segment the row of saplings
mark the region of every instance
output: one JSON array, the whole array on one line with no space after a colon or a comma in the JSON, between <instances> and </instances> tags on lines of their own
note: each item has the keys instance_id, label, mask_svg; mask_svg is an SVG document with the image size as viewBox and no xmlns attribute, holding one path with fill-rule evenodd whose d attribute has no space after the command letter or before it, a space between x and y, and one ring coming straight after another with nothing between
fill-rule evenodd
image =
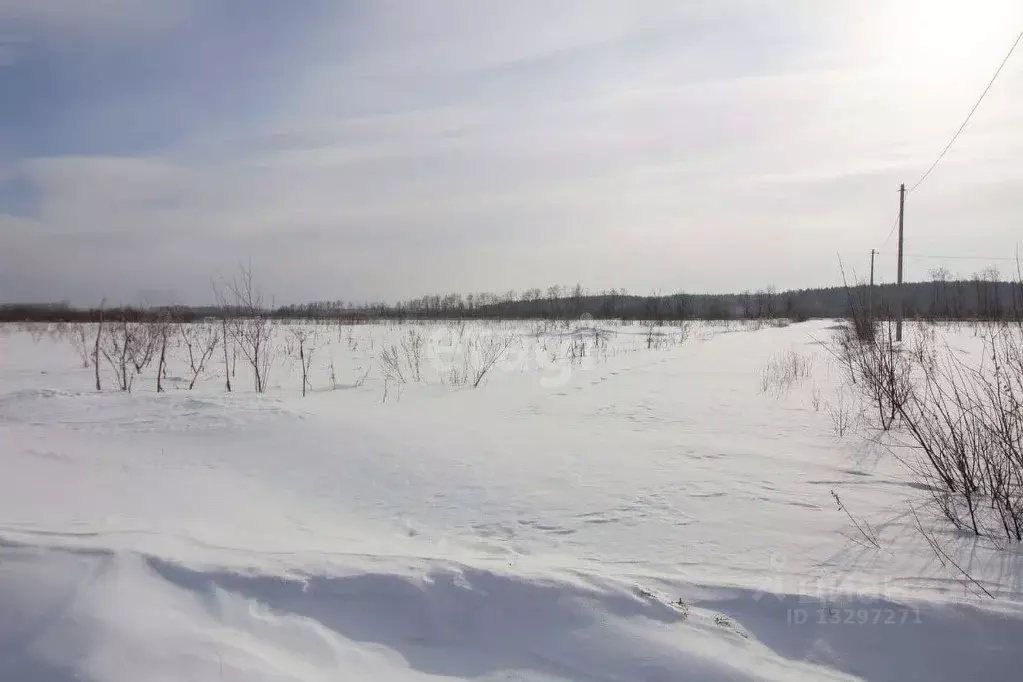
<instances>
[{"instance_id":1,"label":"row of saplings","mask_svg":"<svg viewBox=\"0 0 1023 682\"><path fill-rule=\"evenodd\" d=\"M225 319L203 323L177 323L170 320L146 319L140 315L121 314L93 325L78 323L61 325L57 332L69 340L81 358L83 367L93 366L96 391L103 388L100 368L104 361L112 369L118 389L131 392L136 378L156 362L156 391L164 393L169 354L179 352L189 365L188 390L194 388L200 376L216 362L223 362L226 391L232 391L232 377L236 375L238 356L251 368L255 391L262 393L266 390L269 370L281 352L299 359L302 368L304 396L309 383L308 374L313 355L315 330L296 325L290 327L286 343L280 349L273 341L274 333L272 321L265 317Z\"/></svg>"}]
</instances>

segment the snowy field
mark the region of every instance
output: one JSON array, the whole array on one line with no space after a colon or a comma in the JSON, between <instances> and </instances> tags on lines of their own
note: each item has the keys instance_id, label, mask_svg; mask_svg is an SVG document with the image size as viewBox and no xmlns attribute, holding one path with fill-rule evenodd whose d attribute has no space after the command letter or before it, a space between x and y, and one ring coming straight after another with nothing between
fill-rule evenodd
<instances>
[{"instance_id":1,"label":"snowy field","mask_svg":"<svg viewBox=\"0 0 1023 682\"><path fill-rule=\"evenodd\" d=\"M818 321L784 326L697 323L665 328L603 323L381 324L275 328L266 392L258 395L244 357L234 359L233 393L226 392L223 349L217 348L194 384L185 347L171 343L163 393L156 393L156 360L122 393L111 364L101 357L102 392L73 342L44 330L5 327L0 335L0 682L532 680L668 681L689 680L1018 680L1023 666L1023 565L1018 548L952 532L927 508L927 495L858 416L862 407L828 348L835 323ZM995 598L990 598L934 553L912 514L913 507L939 546ZM976 353L970 331L945 331L952 343ZM309 364L306 397L297 346L299 335ZM501 357L472 387L495 347ZM876 532L879 548L866 541L858 524ZM393 349L395 367L381 359Z\"/></svg>"}]
</instances>

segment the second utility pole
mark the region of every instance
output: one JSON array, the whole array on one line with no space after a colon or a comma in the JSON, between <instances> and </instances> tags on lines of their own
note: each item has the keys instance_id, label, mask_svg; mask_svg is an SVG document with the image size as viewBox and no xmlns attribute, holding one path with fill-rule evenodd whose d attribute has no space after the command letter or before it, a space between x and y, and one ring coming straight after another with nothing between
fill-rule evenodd
<instances>
[{"instance_id":1,"label":"second utility pole","mask_svg":"<svg viewBox=\"0 0 1023 682\"><path fill-rule=\"evenodd\" d=\"M905 185L902 184L899 191L900 195L898 251L897 281L896 302L896 341L902 342L904 304L903 299L903 263L904 227L904 211L906 191Z\"/></svg>"}]
</instances>

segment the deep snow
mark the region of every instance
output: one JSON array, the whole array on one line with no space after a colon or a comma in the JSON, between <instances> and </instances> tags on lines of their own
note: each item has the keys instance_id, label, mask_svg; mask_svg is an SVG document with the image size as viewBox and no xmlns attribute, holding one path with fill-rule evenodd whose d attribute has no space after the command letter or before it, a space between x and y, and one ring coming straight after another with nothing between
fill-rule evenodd
<instances>
[{"instance_id":1,"label":"deep snow","mask_svg":"<svg viewBox=\"0 0 1023 682\"><path fill-rule=\"evenodd\" d=\"M473 680L1016 679L1023 659L1020 552L949 532L926 511L926 495L871 433L859 427L838 438L831 415L856 411L856 399L826 349L832 323L813 322L780 328L698 324L682 344L679 330L607 325L607 346L595 352L590 328L538 330L534 324L475 324L478 334L516 335L511 352L478 389L445 385L453 325L372 325L321 329L312 368L313 391L302 399L297 361L282 359L274 366L267 395L255 395L239 358L232 394L225 393L217 359L191 392L182 359L173 358L168 391L157 395L151 367L128 395L117 391L105 366L105 391L92 390L92 375L65 341L6 327L0 343L0 680L32 682L174 680ZM430 347L421 382L384 388L378 363L380 348L398 341L411 327L423 333ZM949 554L998 599L988 599L936 559L912 519L912 504ZM763 391L764 372L794 352L806 363L808 377ZM877 531L882 549L865 546L830 494ZM971 350L969 333L953 340Z\"/></svg>"}]
</instances>

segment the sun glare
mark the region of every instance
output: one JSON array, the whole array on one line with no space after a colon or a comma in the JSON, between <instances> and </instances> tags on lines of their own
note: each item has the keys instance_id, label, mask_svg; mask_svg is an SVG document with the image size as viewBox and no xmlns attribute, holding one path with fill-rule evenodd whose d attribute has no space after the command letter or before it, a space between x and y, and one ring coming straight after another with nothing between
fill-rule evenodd
<instances>
[{"instance_id":1,"label":"sun glare","mask_svg":"<svg viewBox=\"0 0 1023 682\"><path fill-rule=\"evenodd\" d=\"M985 0L970 3L953 0L907 0L892 3L884 29L885 55L887 65L912 78L936 80L995 67L1014 37L1023 27L1023 3L1018 0Z\"/></svg>"}]
</instances>

